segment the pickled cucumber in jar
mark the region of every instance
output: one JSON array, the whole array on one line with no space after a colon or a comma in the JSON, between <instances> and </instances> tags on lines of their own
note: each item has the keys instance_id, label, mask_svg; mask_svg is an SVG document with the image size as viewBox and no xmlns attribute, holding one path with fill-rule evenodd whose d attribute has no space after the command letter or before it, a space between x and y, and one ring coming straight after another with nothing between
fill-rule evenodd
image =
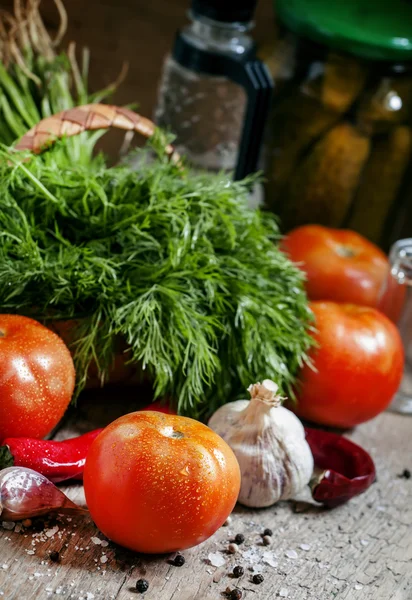
<instances>
[{"instance_id":1,"label":"pickled cucumber in jar","mask_svg":"<svg viewBox=\"0 0 412 600\"><path fill-rule=\"evenodd\" d=\"M316 223L334 227L351 227L384 247L390 237L391 224L399 221L398 215L403 214L412 175L412 3L404 0L376 3L362 0L276 0L276 10L282 30L295 43L295 52L289 54L288 71L277 88L276 81L286 72L272 56L272 65L277 65L278 75L274 72L275 83L272 116L269 126L265 166L267 207L279 215L283 232L305 223Z\"/></svg>"}]
</instances>

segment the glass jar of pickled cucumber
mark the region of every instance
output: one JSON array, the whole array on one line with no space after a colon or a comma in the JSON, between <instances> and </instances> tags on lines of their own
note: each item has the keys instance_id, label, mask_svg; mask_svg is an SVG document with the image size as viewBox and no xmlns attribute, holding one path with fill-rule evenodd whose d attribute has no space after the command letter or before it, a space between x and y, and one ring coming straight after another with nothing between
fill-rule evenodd
<instances>
[{"instance_id":1,"label":"glass jar of pickled cucumber","mask_svg":"<svg viewBox=\"0 0 412 600\"><path fill-rule=\"evenodd\" d=\"M412 0L333 0L277 0L275 7L281 31L279 38L270 51L262 48L262 56L267 62L275 81L275 91L265 153L266 205L279 215L284 232L303 224L316 223L332 227L352 228L386 249L395 239L412 235Z\"/></svg>"}]
</instances>

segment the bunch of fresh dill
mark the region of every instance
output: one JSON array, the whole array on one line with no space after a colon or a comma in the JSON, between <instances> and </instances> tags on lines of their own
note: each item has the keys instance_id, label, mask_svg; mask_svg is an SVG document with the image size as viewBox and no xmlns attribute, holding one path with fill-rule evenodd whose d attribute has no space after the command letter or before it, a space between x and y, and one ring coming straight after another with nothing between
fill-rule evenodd
<instances>
[{"instance_id":1,"label":"bunch of fresh dill","mask_svg":"<svg viewBox=\"0 0 412 600\"><path fill-rule=\"evenodd\" d=\"M305 360L311 339L308 333L309 313L300 273L277 248L278 230L274 217L246 208L250 182L234 182L224 175L199 174L180 170L168 161L155 138L151 145L156 154L155 161L150 158L148 149L139 151L139 170L133 171L124 166L108 168L101 157L86 166L68 164L56 159L67 141L60 142L57 148L24 162L17 154L5 149L0 158L0 311L30 315L38 319L81 319L75 349L75 360L80 388L84 385L89 364L96 360L102 378L107 374L118 336L127 341L130 359L144 368L153 380L156 396L168 395L173 398L180 412L194 416L207 413L234 397L252 382L267 377L276 380L284 393L290 393L298 367Z\"/></svg>"}]
</instances>

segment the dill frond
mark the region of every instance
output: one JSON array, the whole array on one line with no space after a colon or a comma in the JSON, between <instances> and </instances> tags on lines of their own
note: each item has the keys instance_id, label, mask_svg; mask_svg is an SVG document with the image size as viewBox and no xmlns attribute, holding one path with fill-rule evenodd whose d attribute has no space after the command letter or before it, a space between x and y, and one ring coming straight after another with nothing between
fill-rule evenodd
<instances>
[{"instance_id":1,"label":"dill frond","mask_svg":"<svg viewBox=\"0 0 412 600\"><path fill-rule=\"evenodd\" d=\"M101 156L86 165L71 163L62 159L67 141L63 140L52 150L27 162L10 163L8 151L0 155L0 305L3 312L21 313L43 320L77 319L81 324L74 350L79 389L84 385L90 363L96 361L101 379L106 378L120 335L130 348L129 357L152 378L156 396L170 395L182 414L205 415L221 404L237 397L251 382L264 378L275 379L283 392L290 395L298 368L305 360L311 341L308 331L310 318L301 274L278 249L279 233L274 216L247 208L247 199L251 181L233 182L225 175L182 173L158 150L154 161L148 149L138 151L139 169L134 171L125 166L107 167Z\"/></svg>"}]
</instances>

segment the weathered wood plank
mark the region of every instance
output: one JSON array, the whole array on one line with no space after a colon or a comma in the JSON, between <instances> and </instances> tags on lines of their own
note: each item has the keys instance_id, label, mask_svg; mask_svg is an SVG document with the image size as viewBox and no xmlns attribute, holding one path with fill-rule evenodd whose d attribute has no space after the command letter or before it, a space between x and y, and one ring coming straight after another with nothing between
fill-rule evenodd
<instances>
[{"instance_id":1,"label":"weathered wood plank","mask_svg":"<svg viewBox=\"0 0 412 600\"><path fill-rule=\"evenodd\" d=\"M185 552L186 563L181 569L168 564L169 556L140 556L111 543L106 548L92 542L92 536L105 540L88 518L58 521L59 530L53 533L52 524L44 534L36 534L31 528L18 533L0 528L0 591L7 600L30 600L57 596L63 599L128 600L137 597L133 589L138 578L144 577L151 583L146 600L217 600L227 587L239 586L245 599L274 600L277 596L300 600L323 600L336 598L346 600L410 600L412 585L412 505L411 501L412 481L397 477L404 468L410 467L412 454L411 419L387 413L356 429L350 436L370 451L376 461L378 480L366 494L335 510L327 511L312 509L295 514L293 505L287 502L260 512L236 507L231 526L221 528L211 539L200 546ZM147 400L147 393L140 391L116 391L115 402L108 400L113 392L107 390L105 403L92 392L56 437L62 438L108 422L136 406L136 394L143 405ZM229 539L239 531L247 536L240 555L232 556L225 553ZM260 568L266 580L259 586L251 582L250 560L257 557L255 568ZM218 569L207 563L210 552L222 552L227 563ZM274 530L273 545L269 548L261 545L260 534L265 526ZM84 502L82 486L74 485L64 488L72 499L80 503ZM229 574L236 563L245 566L245 576L234 580ZM271 566L261 561L265 552L275 553L277 566ZM55 565L47 558L51 550L61 551L61 562Z\"/></svg>"}]
</instances>

